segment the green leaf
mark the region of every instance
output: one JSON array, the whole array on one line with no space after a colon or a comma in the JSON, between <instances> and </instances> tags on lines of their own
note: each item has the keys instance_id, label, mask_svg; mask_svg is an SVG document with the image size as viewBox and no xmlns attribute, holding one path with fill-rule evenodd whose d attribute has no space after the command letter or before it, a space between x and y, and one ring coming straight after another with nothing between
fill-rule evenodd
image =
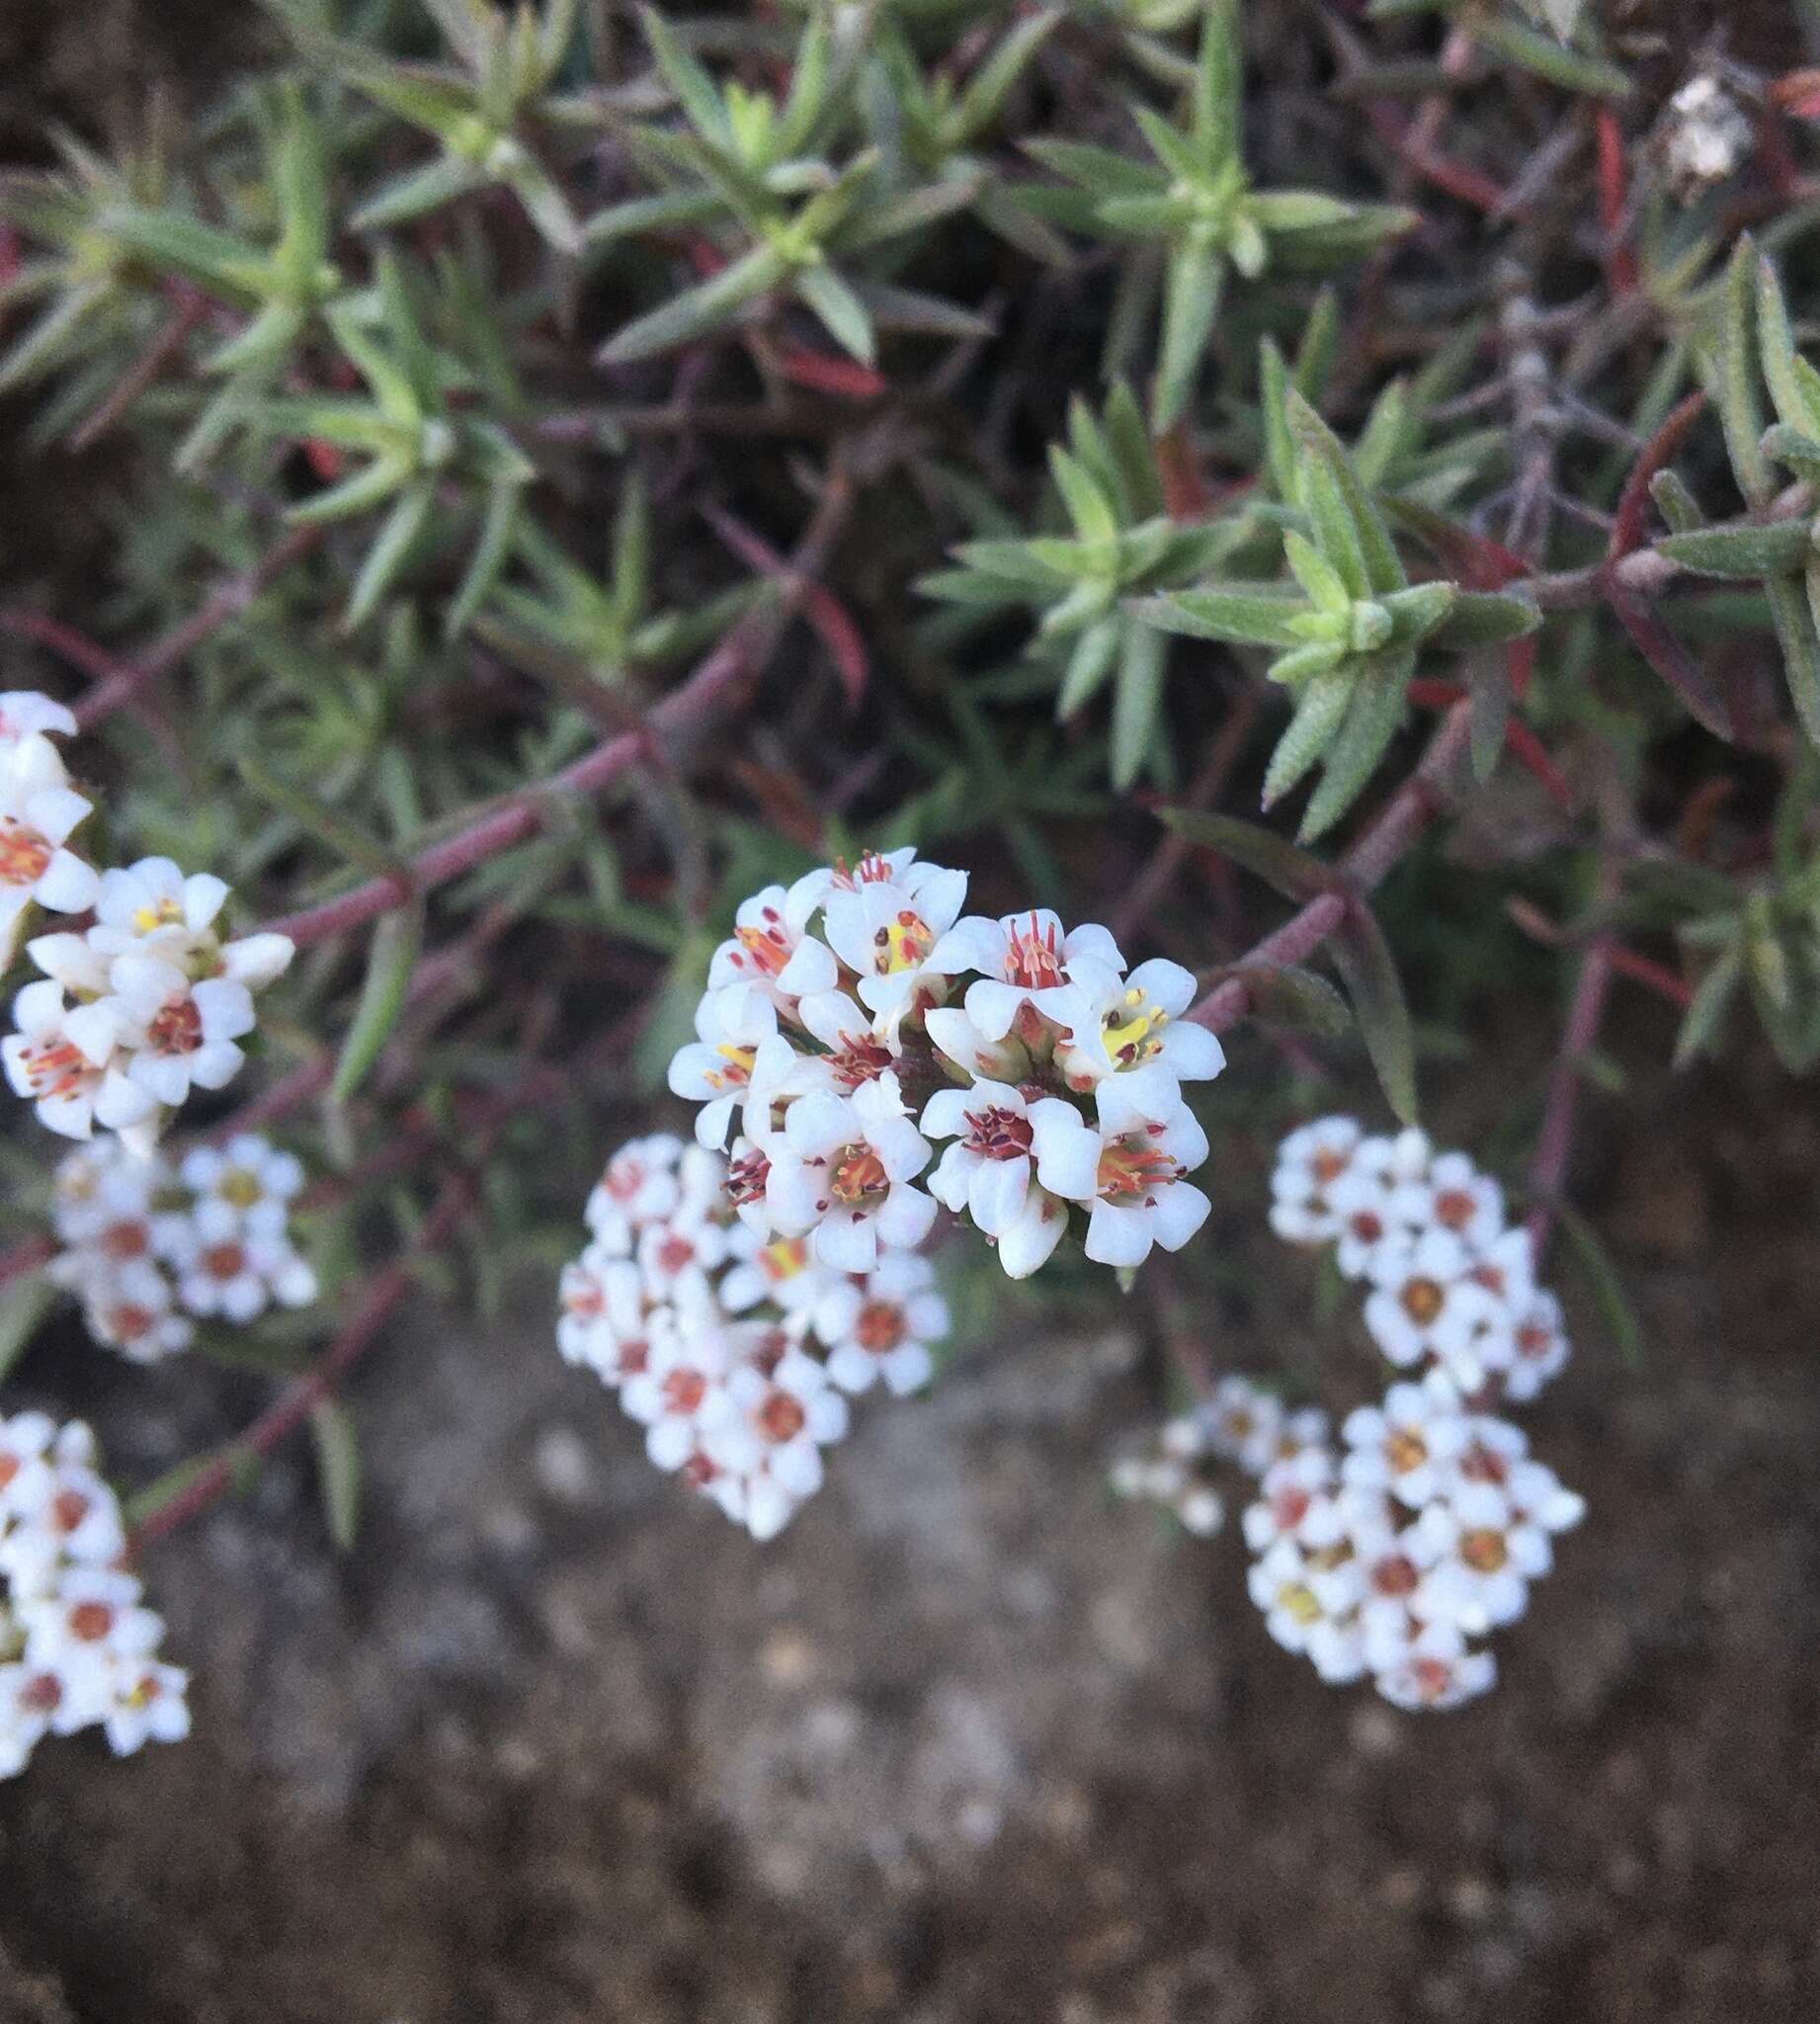
<instances>
[{"instance_id":1,"label":"green leaf","mask_svg":"<svg viewBox=\"0 0 1820 2024\"><path fill-rule=\"evenodd\" d=\"M644 7L640 15L645 37L662 75L675 95L687 119L702 138L729 152L737 152L735 137L720 95L709 74L677 38L655 7Z\"/></svg>"},{"instance_id":2,"label":"green leaf","mask_svg":"<svg viewBox=\"0 0 1820 2024\"><path fill-rule=\"evenodd\" d=\"M1694 532L1704 525L1704 516L1689 487L1675 470L1666 468L1656 472L1650 481L1650 494L1663 520L1675 534Z\"/></svg>"},{"instance_id":3,"label":"green leaf","mask_svg":"<svg viewBox=\"0 0 1820 2024\"><path fill-rule=\"evenodd\" d=\"M1747 581L1798 571L1814 552L1815 522L1810 519L1779 522L1734 522L1665 537L1656 544L1657 551L1682 566L1702 575Z\"/></svg>"},{"instance_id":4,"label":"green leaf","mask_svg":"<svg viewBox=\"0 0 1820 2024\"><path fill-rule=\"evenodd\" d=\"M1408 579L1384 522L1354 469L1342 444L1305 399L1291 387L1284 400L1289 423L1305 455L1330 473L1344 501L1364 558L1369 591L1381 593L1404 588Z\"/></svg>"},{"instance_id":5,"label":"green leaf","mask_svg":"<svg viewBox=\"0 0 1820 2024\"><path fill-rule=\"evenodd\" d=\"M1572 91L1603 97L1625 97L1631 90L1630 78L1617 64L1584 54L1504 16L1474 15L1468 29L1473 41L1530 73Z\"/></svg>"},{"instance_id":6,"label":"green leaf","mask_svg":"<svg viewBox=\"0 0 1820 2024\"><path fill-rule=\"evenodd\" d=\"M1250 1015L1261 1024L1282 1030L1310 1033L1321 1039L1336 1040L1350 1032L1354 1023L1344 996L1323 977L1302 968L1261 965L1240 965L1221 970L1202 981L1209 990L1228 980L1242 981L1247 991Z\"/></svg>"},{"instance_id":7,"label":"green leaf","mask_svg":"<svg viewBox=\"0 0 1820 2024\"><path fill-rule=\"evenodd\" d=\"M1374 915L1361 902L1355 901L1328 946L1344 983L1370 1058L1391 1109L1402 1124L1412 1127L1419 1123L1413 1035L1408 1008L1393 957Z\"/></svg>"},{"instance_id":8,"label":"green leaf","mask_svg":"<svg viewBox=\"0 0 1820 2024\"><path fill-rule=\"evenodd\" d=\"M879 353L872 334L872 320L867 311L867 306L831 267L803 267L795 279L795 292L814 310L834 340L868 368Z\"/></svg>"},{"instance_id":9,"label":"green leaf","mask_svg":"<svg viewBox=\"0 0 1820 2024\"><path fill-rule=\"evenodd\" d=\"M1329 750L1346 717L1357 685L1354 674L1341 666L1315 674L1300 691L1292 717L1273 752L1262 791L1263 804L1267 809L1292 789Z\"/></svg>"},{"instance_id":10,"label":"green leaf","mask_svg":"<svg viewBox=\"0 0 1820 2024\"><path fill-rule=\"evenodd\" d=\"M1161 346L1152 404L1153 426L1159 433L1173 426L1187 407L1217 314L1224 273L1223 257L1215 250L1183 243L1172 250L1166 276Z\"/></svg>"},{"instance_id":11,"label":"green leaf","mask_svg":"<svg viewBox=\"0 0 1820 2024\"><path fill-rule=\"evenodd\" d=\"M0 1381L9 1376L29 1346L40 1323L56 1299L57 1289L41 1271L17 1277L0 1291Z\"/></svg>"},{"instance_id":12,"label":"green leaf","mask_svg":"<svg viewBox=\"0 0 1820 2024\"><path fill-rule=\"evenodd\" d=\"M1193 122L1198 150L1202 164L1211 171L1238 157L1242 136L1243 56L1237 0L1210 0L1203 18L1193 95Z\"/></svg>"},{"instance_id":13,"label":"green leaf","mask_svg":"<svg viewBox=\"0 0 1820 2024\"><path fill-rule=\"evenodd\" d=\"M1055 715L1064 720L1076 714L1103 684L1111 672L1121 642L1121 630L1117 619L1110 616L1087 627L1078 637L1060 686Z\"/></svg>"},{"instance_id":14,"label":"green leaf","mask_svg":"<svg viewBox=\"0 0 1820 2024\"><path fill-rule=\"evenodd\" d=\"M1820 747L1820 560L1810 561L1805 574L1805 598L1789 578L1769 578L1765 587L1782 655L1791 698L1809 740Z\"/></svg>"},{"instance_id":15,"label":"green leaf","mask_svg":"<svg viewBox=\"0 0 1820 2024\"><path fill-rule=\"evenodd\" d=\"M1289 586L1233 583L1218 584L1142 600L1133 608L1148 624L1170 632L1238 644L1296 647L1304 637L1292 623L1314 609L1303 596Z\"/></svg>"},{"instance_id":16,"label":"green leaf","mask_svg":"<svg viewBox=\"0 0 1820 2024\"><path fill-rule=\"evenodd\" d=\"M1111 728L1111 771L1114 789L1123 793L1133 785L1149 756L1160 715L1168 648L1164 634L1129 619L1121 626L1122 638Z\"/></svg>"},{"instance_id":17,"label":"green leaf","mask_svg":"<svg viewBox=\"0 0 1820 2024\"><path fill-rule=\"evenodd\" d=\"M332 1101L341 1106L350 1100L372 1067L405 1007L422 941L423 911L421 899L413 899L381 917L372 935L367 972L360 999L339 1057L331 1090Z\"/></svg>"},{"instance_id":18,"label":"green leaf","mask_svg":"<svg viewBox=\"0 0 1820 2024\"><path fill-rule=\"evenodd\" d=\"M1722 325L1717 363L1719 411L1728 452L1740 488L1754 508L1767 504L1776 486L1762 444L1765 425L1758 389L1754 328L1756 303L1753 285L1756 251L1748 233L1739 238L1725 278L1722 299Z\"/></svg>"},{"instance_id":19,"label":"green leaf","mask_svg":"<svg viewBox=\"0 0 1820 2024\"><path fill-rule=\"evenodd\" d=\"M1056 444L1050 446L1048 456L1049 469L1077 534L1086 542L1115 543L1119 531L1114 504L1086 467Z\"/></svg>"},{"instance_id":20,"label":"green leaf","mask_svg":"<svg viewBox=\"0 0 1820 2024\"><path fill-rule=\"evenodd\" d=\"M1334 874L1324 862L1269 828L1233 817L1187 807L1164 807L1157 810L1159 819L1189 842L1217 850L1299 905L1335 887Z\"/></svg>"},{"instance_id":21,"label":"green leaf","mask_svg":"<svg viewBox=\"0 0 1820 2024\"><path fill-rule=\"evenodd\" d=\"M740 307L783 283L789 267L782 255L767 245L752 248L717 273L625 326L599 352L603 365L624 364L669 350L702 336L729 320Z\"/></svg>"},{"instance_id":22,"label":"green leaf","mask_svg":"<svg viewBox=\"0 0 1820 2024\"><path fill-rule=\"evenodd\" d=\"M1298 837L1308 843L1330 828L1345 813L1377 767L1401 723L1409 681L1414 669L1413 653L1380 662L1355 684L1349 711L1326 758L1322 780L1309 803Z\"/></svg>"},{"instance_id":23,"label":"green leaf","mask_svg":"<svg viewBox=\"0 0 1820 2024\"><path fill-rule=\"evenodd\" d=\"M1641 1362L1642 1336L1640 1325L1610 1254L1586 1219L1570 1204L1560 1200L1551 1206L1562 1231L1566 1234L1610 1328L1621 1360L1633 1369Z\"/></svg>"},{"instance_id":24,"label":"green leaf","mask_svg":"<svg viewBox=\"0 0 1820 2024\"><path fill-rule=\"evenodd\" d=\"M509 478L490 485L480 531L461 581L445 614L444 637L451 642L461 635L496 583L510 553L523 485Z\"/></svg>"},{"instance_id":25,"label":"green leaf","mask_svg":"<svg viewBox=\"0 0 1820 2024\"><path fill-rule=\"evenodd\" d=\"M236 762L238 772L250 791L284 812L305 833L324 845L337 859L355 865L374 877L403 879L407 874L406 862L396 853L370 836L356 821L305 788L277 778L253 752L242 752Z\"/></svg>"},{"instance_id":26,"label":"green leaf","mask_svg":"<svg viewBox=\"0 0 1820 2024\"><path fill-rule=\"evenodd\" d=\"M345 1406L331 1398L319 1398L310 1407L310 1426L330 1535L336 1547L344 1553L352 1551L358 1529L362 1479L361 1456L352 1417Z\"/></svg>"},{"instance_id":27,"label":"green leaf","mask_svg":"<svg viewBox=\"0 0 1820 2024\"><path fill-rule=\"evenodd\" d=\"M1456 589L1451 608L1428 638L1437 647L1472 648L1506 643L1533 632L1541 625L1541 614L1533 598L1519 592L1476 592Z\"/></svg>"},{"instance_id":28,"label":"green leaf","mask_svg":"<svg viewBox=\"0 0 1820 2024\"><path fill-rule=\"evenodd\" d=\"M353 230L364 231L394 225L428 213L484 185L486 178L478 165L462 157L447 155L401 175L386 184L354 212L349 222Z\"/></svg>"},{"instance_id":29,"label":"green leaf","mask_svg":"<svg viewBox=\"0 0 1820 2024\"><path fill-rule=\"evenodd\" d=\"M1811 438L1820 437L1820 406L1797 373L1798 358L1791 333L1785 300L1774 266L1767 256L1759 256L1757 264L1757 317L1759 349L1764 378L1781 423Z\"/></svg>"},{"instance_id":30,"label":"green leaf","mask_svg":"<svg viewBox=\"0 0 1820 2024\"><path fill-rule=\"evenodd\" d=\"M403 567L430 514L435 494L434 483L422 479L400 494L362 565L350 595L344 626L351 632L365 624Z\"/></svg>"}]
</instances>

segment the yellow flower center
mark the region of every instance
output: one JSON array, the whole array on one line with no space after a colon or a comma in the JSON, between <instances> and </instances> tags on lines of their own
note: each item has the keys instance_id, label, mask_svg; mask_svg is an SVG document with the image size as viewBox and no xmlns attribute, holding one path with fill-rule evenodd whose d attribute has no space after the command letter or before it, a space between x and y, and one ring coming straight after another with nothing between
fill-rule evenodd
<instances>
[{"instance_id":1,"label":"yellow flower center","mask_svg":"<svg viewBox=\"0 0 1820 2024\"><path fill-rule=\"evenodd\" d=\"M708 1069L705 1078L709 1086L717 1090L744 1087L749 1082L756 1055L756 1048L736 1046L722 1043L714 1052L729 1064L723 1069Z\"/></svg>"},{"instance_id":2,"label":"yellow flower center","mask_svg":"<svg viewBox=\"0 0 1820 2024\"><path fill-rule=\"evenodd\" d=\"M807 1257L807 1245L803 1239L780 1239L765 1247L760 1254L761 1268L774 1285L792 1279L805 1268Z\"/></svg>"},{"instance_id":3,"label":"yellow flower center","mask_svg":"<svg viewBox=\"0 0 1820 2024\"><path fill-rule=\"evenodd\" d=\"M1156 1054L1162 1046L1161 1033L1170 1016L1154 1002L1146 1002L1141 991L1128 987L1119 1002L1107 1010L1102 1022L1102 1041L1109 1058L1117 1069L1132 1068Z\"/></svg>"}]
</instances>

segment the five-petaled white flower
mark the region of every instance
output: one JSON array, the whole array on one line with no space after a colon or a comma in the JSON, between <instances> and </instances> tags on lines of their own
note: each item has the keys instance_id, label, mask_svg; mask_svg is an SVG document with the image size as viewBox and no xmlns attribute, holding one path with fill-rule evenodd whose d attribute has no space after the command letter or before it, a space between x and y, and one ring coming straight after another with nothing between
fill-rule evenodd
<instances>
[{"instance_id":1,"label":"five-petaled white flower","mask_svg":"<svg viewBox=\"0 0 1820 2024\"><path fill-rule=\"evenodd\" d=\"M1107 963L1085 956L1069 964L1066 983L1034 994L1036 1007L1059 1027L1064 1037L1056 1052L1056 1063L1071 1088L1083 1094L1110 1077L1140 1076L1175 1094L1183 1081L1211 1079L1224 1067L1224 1054L1213 1033L1180 1017L1196 997L1195 975L1181 966L1160 958L1144 963L1126 976Z\"/></svg>"},{"instance_id":2,"label":"five-petaled white flower","mask_svg":"<svg viewBox=\"0 0 1820 2024\"><path fill-rule=\"evenodd\" d=\"M66 846L68 838L92 810L92 804L68 786L62 762L46 738L35 733L0 751L0 969L10 964L17 949L28 908L34 901L53 912L78 913L94 904L101 885L95 870Z\"/></svg>"},{"instance_id":3,"label":"five-petaled white flower","mask_svg":"<svg viewBox=\"0 0 1820 2024\"><path fill-rule=\"evenodd\" d=\"M116 1053L117 1027L112 1008L101 1003L69 1007L61 986L49 978L25 985L14 1001L15 1032L0 1044L8 1080L17 1095L34 1103L40 1121L55 1134L74 1138L87 1138L96 1124L120 1131L142 1124L154 1112L157 1099L124 1073Z\"/></svg>"},{"instance_id":4,"label":"five-petaled white flower","mask_svg":"<svg viewBox=\"0 0 1820 2024\"><path fill-rule=\"evenodd\" d=\"M823 928L828 944L857 979L856 989L862 1002L876 1016L881 1036L888 1040L907 1017L941 1002L945 992L945 974L932 961L938 944L954 921L965 898L966 874L922 865L908 869L926 874L912 885L897 879L861 881L851 889L831 888L826 897Z\"/></svg>"},{"instance_id":5,"label":"five-petaled white flower","mask_svg":"<svg viewBox=\"0 0 1820 2024\"><path fill-rule=\"evenodd\" d=\"M1172 1252L1191 1240L1211 1209L1206 1195L1185 1178L1207 1157L1207 1137L1169 1081L1111 1074L1098 1083L1095 1095L1099 1129L1046 1130L1039 1151L1038 1179L1053 1195L1092 1205L1084 1252L1094 1262L1125 1268L1141 1264L1155 1243Z\"/></svg>"},{"instance_id":6,"label":"five-petaled white flower","mask_svg":"<svg viewBox=\"0 0 1820 2024\"><path fill-rule=\"evenodd\" d=\"M702 1146L716 1150L724 1146L735 1111L744 1105L761 1044L777 1034L777 1010L769 999L740 985L703 996L696 1015L697 1041L681 1048L669 1063L668 1084L673 1093L703 1105L696 1122L696 1138Z\"/></svg>"},{"instance_id":7,"label":"five-petaled white flower","mask_svg":"<svg viewBox=\"0 0 1820 2024\"><path fill-rule=\"evenodd\" d=\"M734 935L717 947L710 961L707 983L710 992L738 983L753 986L783 1010L804 995L832 989L839 978L836 963L826 945L807 933L807 922L823 900L828 873L810 873L787 888L774 884L742 902L736 911Z\"/></svg>"},{"instance_id":8,"label":"five-petaled white flower","mask_svg":"<svg viewBox=\"0 0 1820 2024\"><path fill-rule=\"evenodd\" d=\"M1002 1263L1010 1276L1023 1278L1046 1260L1066 1225L1066 1212L1035 1178L1045 1152L1079 1174L1098 1152L1097 1140L1074 1107L1063 1098L1027 1091L982 1077L966 1090L942 1090L930 1099L920 1124L927 1137L951 1139L929 1183L930 1192L954 1214L966 1213L982 1232L998 1244Z\"/></svg>"},{"instance_id":9,"label":"five-petaled white flower","mask_svg":"<svg viewBox=\"0 0 1820 2024\"><path fill-rule=\"evenodd\" d=\"M815 1332L829 1346L828 1375L843 1391L862 1394L880 1378L891 1394L902 1396L927 1385L934 1368L929 1344L948 1336L950 1312L936 1286L935 1270L927 1259L910 1252L888 1252L864 1280L846 1280L823 1295L814 1313Z\"/></svg>"},{"instance_id":10,"label":"five-petaled white flower","mask_svg":"<svg viewBox=\"0 0 1820 2024\"><path fill-rule=\"evenodd\" d=\"M766 1196L775 1225L786 1235L812 1235L818 1261L839 1272L869 1272L874 1267L880 1245L911 1249L927 1234L935 1214L934 1200L912 1184L928 1163L932 1148L906 1115L896 1074L889 1071L846 1097L816 1090L792 1102L773 1151Z\"/></svg>"},{"instance_id":11,"label":"five-petaled white flower","mask_svg":"<svg viewBox=\"0 0 1820 2024\"><path fill-rule=\"evenodd\" d=\"M931 955L931 967L947 977L976 971L979 979L968 986L963 1002L968 1019L987 1041L998 1041L1013 1030L1021 1012L1038 992L1065 987L1072 963L1088 958L1119 973L1125 963L1108 929L1093 922L1065 932L1058 916L1050 910L1034 908L994 920L981 916L965 916L946 932Z\"/></svg>"}]
</instances>

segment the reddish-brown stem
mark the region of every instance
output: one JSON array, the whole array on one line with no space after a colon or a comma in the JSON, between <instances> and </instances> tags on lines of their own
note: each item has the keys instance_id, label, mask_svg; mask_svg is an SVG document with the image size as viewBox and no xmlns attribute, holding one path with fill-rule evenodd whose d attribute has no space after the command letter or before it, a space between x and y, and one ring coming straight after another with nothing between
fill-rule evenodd
<instances>
[{"instance_id":1,"label":"reddish-brown stem","mask_svg":"<svg viewBox=\"0 0 1820 2024\"><path fill-rule=\"evenodd\" d=\"M1381 814L1342 862L1345 888L1316 894L1297 914L1235 963L1234 968L1281 968L1306 961L1343 922L1351 907L1350 893L1372 890L1425 830L1442 804L1441 785L1466 750L1470 735L1470 702L1456 703L1442 721L1416 770L1395 793ZM1250 989L1241 976L1227 976L1184 1015L1218 1033L1245 1019L1251 1009Z\"/></svg>"},{"instance_id":2,"label":"reddish-brown stem","mask_svg":"<svg viewBox=\"0 0 1820 2024\"><path fill-rule=\"evenodd\" d=\"M504 797L490 811L411 860L405 877L378 877L333 899L263 924L304 947L368 922L540 833L563 799L597 794L640 762L662 763L668 742L701 723L727 693L756 675L787 620L812 586L812 576L850 509L851 496L843 475L831 472L822 506L790 564L791 578L780 609L754 613L735 627L685 682L650 711L641 724L609 738L552 778Z\"/></svg>"},{"instance_id":3,"label":"reddish-brown stem","mask_svg":"<svg viewBox=\"0 0 1820 2024\"><path fill-rule=\"evenodd\" d=\"M122 378L104 401L70 434L68 449L82 453L109 431L179 356L194 330L209 315L212 304L202 293L184 286L174 311L137 364Z\"/></svg>"},{"instance_id":4,"label":"reddish-brown stem","mask_svg":"<svg viewBox=\"0 0 1820 2024\"><path fill-rule=\"evenodd\" d=\"M473 1203L472 1179L465 1172L448 1180L405 1253L372 1278L349 1321L312 1370L288 1389L246 1431L222 1448L177 1494L134 1529L129 1545L134 1555L216 1503L231 1486L237 1471L248 1462L268 1456L306 1421L313 1408L331 1394L378 1337L382 1327L412 1289L414 1261L440 1247L454 1232Z\"/></svg>"},{"instance_id":5,"label":"reddish-brown stem","mask_svg":"<svg viewBox=\"0 0 1820 2024\"><path fill-rule=\"evenodd\" d=\"M179 665L228 620L239 615L277 578L326 539L326 529L312 524L287 532L249 570L218 587L191 617L150 646L140 658L130 663L114 660L112 669L74 709L78 723L85 731L132 701L140 691Z\"/></svg>"},{"instance_id":6,"label":"reddish-brown stem","mask_svg":"<svg viewBox=\"0 0 1820 2024\"><path fill-rule=\"evenodd\" d=\"M1614 969L1611 941L1602 935L1590 944L1582 958L1560 1051L1551 1075L1537 1146L1530 1177L1534 1204L1527 1225L1534 1255L1538 1263L1550 1234L1571 1156L1583 1062L1597 1042Z\"/></svg>"}]
</instances>

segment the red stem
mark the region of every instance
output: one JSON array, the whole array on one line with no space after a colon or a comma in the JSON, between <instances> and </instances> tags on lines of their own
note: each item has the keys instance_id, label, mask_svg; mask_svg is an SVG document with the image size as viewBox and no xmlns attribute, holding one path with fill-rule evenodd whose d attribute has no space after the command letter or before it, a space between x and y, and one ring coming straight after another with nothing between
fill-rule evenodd
<instances>
[{"instance_id":1,"label":"red stem","mask_svg":"<svg viewBox=\"0 0 1820 2024\"><path fill-rule=\"evenodd\" d=\"M268 1455L306 1420L315 1405L329 1396L369 1349L413 1286L412 1262L438 1247L452 1235L473 1202L472 1178L463 1173L447 1180L430 1213L405 1253L372 1280L355 1313L314 1368L285 1392L245 1432L228 1444L168 1502L135 1528L128 1546L134 1555L212 1505L231 1487L235 1472L244 1462Z\"/></svg>"},{"instance_id":2,"label":"red stem","mask_svg":"<svg viewBox=\"0 0 1820 2024\"><path fill-rule=\"evenodd\" d=\"M1552 1072L1530 1181L1535 1204L1527 1223L1534 1256L1538 1264L1549 1237L1571 1156L1583 1061L1597 1042L1613 973L1613 949L1609 938L1601 936L1589 945L1582 960L1560 1051Z\"/></svg>"}]
</instances>

